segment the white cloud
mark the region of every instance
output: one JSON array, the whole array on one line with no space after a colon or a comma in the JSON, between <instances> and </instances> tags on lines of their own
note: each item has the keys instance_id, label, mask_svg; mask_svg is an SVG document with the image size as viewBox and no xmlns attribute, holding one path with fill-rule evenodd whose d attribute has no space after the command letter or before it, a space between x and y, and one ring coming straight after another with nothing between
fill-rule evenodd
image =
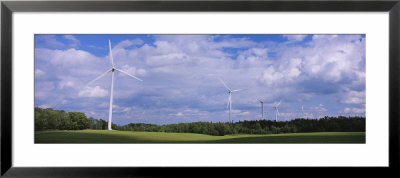
<instances>
[{"instance_id":1,"label":"white cloud","mask_svg":"<svg viewBox=\"0 0 400 178\"><path fill-rule=\"evenodd\" d=\"M301 68L302 60L298 58L288 60L284 61L277 67L271 65L264 70L262 75L260 79L260 81L268 85L279 84L285 83L300 82L299 78L301 73Z\"/></svg>"},{"instance_id":2,"label":"white cloud","mask_svg":"<svg viewBox=\"0 0 400 178\"><path fill-rule=\"evenodd\" d=\"M360 114L365 113L365 108L350 108L346 107L343 111L344 113L355 114Z\"/></svg>"},{"instance_id":3,"label":"white cloud","mask_svg":"<svg viewBox=\"0 0 400 178\"><path fill-rule=\"evenodd\" d=\"M250 68L266 66L272 64L272 61L268 59L268 48L251 48L249 49L244 51L240 53L239 54L237 58L238 62L239 62L238 66L239 66L242 68L250 67Z\"/></svg>"},{"instance_id":4,"label":"white cloud","mask_svg":"<svg viewBox=\"0 0 400 178\"><path fill-rule=\"evenodd\" d=\"M139 39L135 39L131 40L125 40L119 43L114 47L113 51L114 53L114 50L118 49L122 48L121 49L129 47L135 45L139 45L143 44L143 41Z\"/></svg>"},{"instance_id":5,"label":"white cloud","mask_svg":"<svg viewBox=\"0 0 400 178\"><path fill-rule=\"evenodd\" d=\"M320 40L324 41L328 40L332 40L338 37L338 35L313 35L312 39L315 40Z\"/></svg>"},{"instance_id":6,"label":"white cloud","mask_svg":"<svg viewBox=\"0 0 400 178\"><path fill-rule=\"evenodd\" d=\"M342 99L342 103L351 104L361 104L365 103L365 98L366 96L365 91L347 91L345 95L343 96L344 98Z\"/></svg>"},{"instance_id":7,"label":"white cloud","mask_svg":"<svg viewBox=\"0 0 400 178\"><path fill-rule=\"evenodd\" d=\"M44 75L47 74L43 71L39 69L35 69L35 77L39 77Z\"/></svg>"},{"instance_id":8,"label":"white cloud","mask_svg":"<svg viewBox=\"0 0 400 178\"><path fill-rule=\"evenodd\" d=\"M36 48L35 51L35 59L44 61L49 62L54 65L62 67L82 66L83 65L91 64L100 59L87 52L86 51L73 49L73 48L65 50L53 50L41 48Z\"/></svg>"},{"instance_id":9,"label":"white cloud","mask_svg":"<svg viewBox=\"0 0 400 178\"><path fill-rule=\"evenodd\" d=\"M308 42L306 48L300 46L287 48L282 48L280 52L283 59L288 58L288 59L295 58L302 58L302 72L308 76L313 77L317 77L328 82L337 82L353 76L358 72L365 72L365 66L361 65L365 60L365 39L360 39L361 37L357 35L343 35L339 36L335 35L314 35L312 41Z\"/></svg>"},{"instance_id":10,"label":"white cloud","mask_svg":"<svg viewBox=\"0 0 400 178\"><path fill-rule=\"evenodd\" d=\"M123 112L127 112L131 111L131 108L127 107L122 110Z\"/></svg>"},{"instance_id":11,"label":"white cloud","mask_svg":"<svg viewBox=\"0 0 400 178\"><path fill-rule=\"evenodd\" d=\"M35 35L35 40L39 41L37 42L42 42L46 47L55 48L60 48L65 47L65 45L57 40L55 36L56 35L37 35L36 37Z\"/></svg>"},{"instance_id":12,"label":"white cloud","mask_svg":"<svg viewBox=\"0 0 400 178\"><path fill-rule=\"evenodd\" d=\"M107 48L106 47L102 47L93 45L88 45L89 48L100 50L107 50Z\"/></svg>"},{"instance_id":13,"label":"white cloud","mask_svg":"<svg viewBox=\"0 0 400 178\"><path fill-rule=\"evenodd\" d=\"M311 106L310 109L311 112L326 112L327 110L324 106L323 104L320 104L316 106Z\"/></svg>"},{"instance_id":14,"label":"white cloud","mask_svg":"<svg viewBox=\"0 0 400 178\"><path fill-rule=\"evenodd\" d=\"M67 45L74 48L76 48L80 46L80 41L77 39L72 35L64 35L64 38L68 40L70 43Z\"/></svg>"},{"instance_id":15,"label":"white cloud","mask_svg":"<svg viewBox=\"0 0 400 178\"><path fill-rule=\"evenodd\" d=\"M169 114L170 116L174 116L181 117L185 115L181 112L180 112L173 114Z\"/></svg>"},{"instance_id":16,"label":"white cloud","mask_svg":"<svg viewBox=\"0 0 400 178\"><path fill-rule=\"evenodd\" d=\"M158 66L171 65L182 64L188 62L189 62L190 59L183 53L170 53L166 54L160 55L148 57L146 60L146 64L147 64L150 66Z\"/></svg>"},{"instance_id":17,"label":"white cloud","mask_svg":"<svg viewBox=\"0 0 400 178\"><path fill-rule=\"evenodd\" d=\"M50 106L45 104L41 105L40 104L39 108L44 108L42 109L50 108Z\"/></svg>"},{"instance_id":18,"label":"white cloud","mask_svg":"<svg viewBox=\"0 0 400 178\"><path fill-rule=\"evenodd\" d=\"M283 35L283 37L287 38L289 42L299 42L304 40L307 36L308 35Z\"/></svg>"},{"instance_id":19,"label":"white cloud","mask_svg":"<svg viewBox=\"0 0 400 178\"><path fill-rule=\"evenodd\" d=\"M99 106L105 108L105 107L109 107L109 105L108 100L107 102L103 102L99 104Z\"/></svg>"},{"instance_id":20,"label":"white cloud","mask_svg":"<svg viewBox=\"0 0 400 178\"><path fill-rule=\"evenodd\" d=\"M133 66L125 65L121 67L122 70L134 76L145 76L147 73L146 69L141 69L143 68L138 69L135 67Z\"/></svg>"},{"instance_id":21,"label":"white cloud","mask_svg":"<svg viewBox=\"0 0 400 178\"><path fill-rule=\"evenodd\" d=\"M231 114L236 115L245 116L250 114L250 112L248 111L244 111L237 109L232 109L231 112ZM229 111L226 111L226 113L229 113Z\"/></svg>"},{"instance_id":22,"label":"white cloud","mask_svg":"<svg viewBox=\"0 0 400 178\"><path fill-rule=\"evenodd\" d=\"M256 43L246 38L238 38L240 39L235 38L233 39L225 39L220 42L216 42L210 43L212 47L219 49L220 48L241 48L250 47L256 45Z\"/></svg>"},{"instance_id":23,"label":"white cloud","mask_svg":"<svg viewBox=\"0 0 400 178\"><path fill-rule=\"evenodd\" d=\"M59 85L59 89L62 89L66 87L72 88L76 85L73 83L75 82L69 81L64 80L60 82Z\"/></svg>"},{"instance_id":24,"label":"white cloud","mask_svg":"<svg viewBox=\"0 0 400 178\"><path fill-rule=\"evenodd\" d=\"M93 87L87 87L80 91L78 95L78 96L83 97L104 97L108 95L108 91L104 89L103 89L99 86L94 86L96 87L91 88Z\"/></svg>"}]
</instances>

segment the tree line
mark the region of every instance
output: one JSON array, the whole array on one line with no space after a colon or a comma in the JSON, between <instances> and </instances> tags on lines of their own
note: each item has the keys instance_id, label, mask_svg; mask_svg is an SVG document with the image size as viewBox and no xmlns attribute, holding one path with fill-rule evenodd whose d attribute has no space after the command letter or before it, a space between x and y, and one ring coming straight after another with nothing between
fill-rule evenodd
<instances>
[{"instance_id":1,"label":"tree line","mask_svg":"<svg viewBox=\"0 0 400 178\"><path fill-rule=\"evenodd\" d=\"M117 126L115 129L127 131L137 131L160 132L192 133L208 134L209 135L221 136L229 134L271 134L288 133L311 132L365 132L365 117L346 117L340 116L338 117L326 117L319 119L303 119L301 118L288 121L283 121L277 122L269 120L261 120L241 121L233 123L223 123L219 122L215 123L209 122L200 122L184 123L161 125L137 123L133 123L121 126Z\"/></svg>"},{"instance_id":2,"label":"tree line","mask_svg":"<svg viewBox=\"0 0 400 178\"><path fill-rule=\"evenodd\" d=\"M201 122L183 123L162 125L138 123L132 123L121 126L112 123L112 128L116 130L129 131L160 132L191 133L196 133L220 136L231 134L272 134L287 133L310 132L365 132L365 117L346 117L342 116L336 117L331 117L325 116L324 118L316 119L306 119L300 118L288 121L281 121L277 122L269 120L261 120L241 121L233 123L224 122ZM80 112L66 112L62 110L54 110L50 108L45 109L39 108L35 108L35 130L76 130L87 129L106 130L108 125L107 121L101 119L87 118L85 114Z\"/></svg>"},{"instance_id":3,"label":"tree line","mask_svg":"<svg viewBox=\"0 0 400 178\"><path fill-rule=\"evenodd\" d=\"M108 126L108 122L102 119L98 120L91 117L87 118L86 114L81 112L66 112L63 110L54 110L50 108L42 109L44 108L35 107L34 112L34 116L35 120L34 123L35 127L35 131L46 130L77 130L88 129L105 130ZM112 128L116 128L117 126L116 124L112 124Z\"/></svg>"}]
</instances>

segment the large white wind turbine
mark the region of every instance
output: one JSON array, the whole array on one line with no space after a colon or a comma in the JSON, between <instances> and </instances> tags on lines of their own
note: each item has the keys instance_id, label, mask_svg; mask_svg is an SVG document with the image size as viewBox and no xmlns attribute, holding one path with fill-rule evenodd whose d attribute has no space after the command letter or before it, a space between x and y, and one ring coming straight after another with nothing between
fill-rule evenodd
<instances>
[{"instance_id":1,"label":"large white wind turbine","mask_svg":"<svg viewBox=\"0 0 400 178\"><path fill-rule=\"evenodd\" d=\"M87 86L102 78L111 72L112 73L111 88L110 98L109 115L108 126L108 130L112 130L111 125L112 127L112 114L113 98L113 94L114 76L114 72L117 71L118 71L128 76L138 80L141 81L143 81L137 77L130 74L126 72L119 69L115 68L113 61L113 56L112 54L111 43L109 39L109 54L111 65L111 69L107 70L107 71L96 78L88 83Z\"/></svg>"},{"instance_id":2,"label":"large white wind turbine","mask_svg":"<svg viewBox=\"0 0 400 178\"><path fill-rule=\"evenodd\" d=\"M231 100L232 93L237 92L242 90L244 89L231 90L225 83L222 79L219 79L224 86L228 91L229 94L227 106L227 109L229 109L229 122L231 122L231 114L232 104L231 106L232 98Z\"/></svg>"},{"instance_id":3,"label":"large white wind turbine","mask_svg":"<svg viewBox=\"0 0 400 178\"><path fill-rule=\"evenodd\" d=\"M280 115L278 109L279 104L280 106L281 101L278 102L280 103L278 103L274 106L275 112L275 121L277 122L278 115Z\"/></svg>"},{"instance_id":4,"label":"large white wind turbine","mask_svg":"<svg viewBox=\"0 0 400 178\"><path fill-rule=\"evenodd\" d=\"M260 99L256 99L260 102L261 106L261 118L263 121L264 117L264 104L263 106L264 102Z\"/></svg>"}]
</instances>

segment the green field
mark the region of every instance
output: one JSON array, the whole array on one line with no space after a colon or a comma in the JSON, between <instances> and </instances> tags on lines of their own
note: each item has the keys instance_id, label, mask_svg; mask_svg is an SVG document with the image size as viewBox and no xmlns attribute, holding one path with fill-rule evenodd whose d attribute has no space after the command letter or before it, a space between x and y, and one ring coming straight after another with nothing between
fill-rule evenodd
<instances>
[{"instance_id":1,"label":"green field","mask_svg":"<svg viewBox=\"0 0 400 178\"><path fill-rule=\"evenodd\" d=\"M100 130L80 130L78 131L41 131L35 132L35 143L365 143L365 132L326 132L304 133L273 134L263 135L236 135L214 136L200 134L186 133L175 133L153 132L144 132L122 131L112 130L114 131Z\"/></svg>"}]
</instances>

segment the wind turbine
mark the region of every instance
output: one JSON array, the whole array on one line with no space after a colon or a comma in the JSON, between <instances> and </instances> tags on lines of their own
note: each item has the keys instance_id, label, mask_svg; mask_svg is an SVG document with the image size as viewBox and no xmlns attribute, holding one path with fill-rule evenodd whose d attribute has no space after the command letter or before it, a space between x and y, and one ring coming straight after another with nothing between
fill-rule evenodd
<instances>
[{"instance_id":1,"label":"wind turbine","mask_svg":"<svg viewBox=\"0 0 400 178\"><path fill-rule=\"evenodd\" d=\"M113 56L112 54L111 43L109 39L109 55L111 64L111 68L104 73L99 76L91 81L85 86L87 86L102 78L111 72L112 74L111 87L110 102L109 111L108 130L112 130L111 125L112 127L112 113L113 99L113 95L114 77L114 72L117 71L124 74L137 80L142 81L142 80L137 77L130 74L122 70L115 68L113 61Z\"/></svg>"},{"instance_id":2,"label":"wind turbine","mask_svg":"<svg viewBox=\"0 0 400 178\"><path fill-rule=\"evenodd\" d=\"M232 93L237 92L242 90L244 89L231 90L225 83L222 79L219 79L224 86L228 91L229 94L227 106L227 109L229 109L229 122L231 122L231 111L232 107L231 103L232 99L231 100Z\"/></svg>"},{"instance_id":3,"label":"wind turbine","mask_svg":"<svg viewBox=\"0 0 400 178\"><path fill-rule=\"evenodd\" d=\"M280 106L281 101L278 102L280 103L278 103L274 106L275 110L275 120L277 123L277 118L279 114L280 116L278 109L279 104Z\"/></svg>"},{"instance_id":4,"label":"wind turbine","mask_svg":"<svg viewBox=\"0 0 400 178\"><path fill-rule=\"evenodd\" d=\"M304 109L302 105L302 117L304 120Z\"/></svg>"},{"instance_id":5,"label":"wind turbine","mask_svg":"<svg viewBox=\"0 0 400 178\"><path fill-rule=\"evenodd\" d=\"M262 115L261 119L264 119L264 105L263 107L264 102L262 100L258 99L257 99L261 104L261 115L262 113L261 117Z\"/></svg>"}]
</instances>

